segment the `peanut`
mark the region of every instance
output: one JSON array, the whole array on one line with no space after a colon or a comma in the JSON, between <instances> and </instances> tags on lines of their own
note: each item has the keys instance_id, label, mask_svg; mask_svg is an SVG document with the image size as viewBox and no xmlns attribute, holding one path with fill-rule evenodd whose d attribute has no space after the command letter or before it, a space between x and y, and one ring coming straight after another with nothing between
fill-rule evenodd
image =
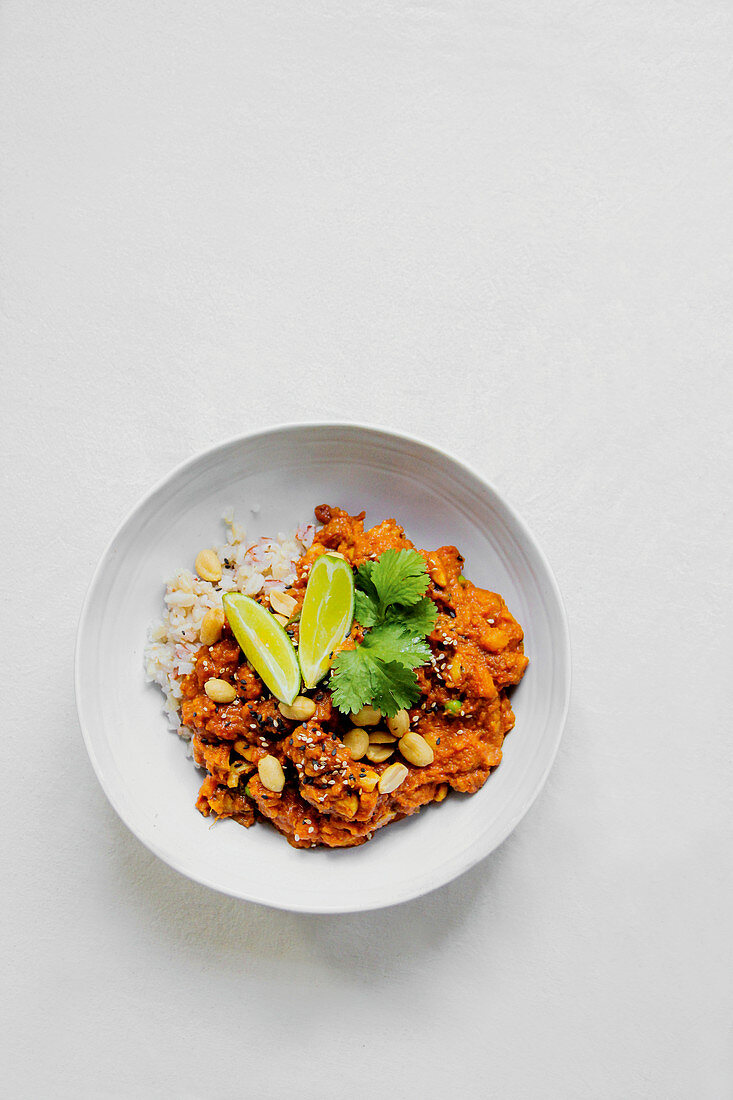
<instances>
[{"instance_id":1,"label":"peanut","mask_svg":"<svg viewBox=\"0 0 733 1100\"><path fill-rule=\"evenodd\" d=\"M274 793L280 793L283 789L285 782L285 776L281 765L277 758L271 755L265 755L258 763L257 767L260 780L265 788Z\"/></svg>"},{"instance_id":2,"label":"peanut","mask_svg":"<svg viewBox=\"0 0 733 1100\"><path fill-rule=\"evenodd\" d=\"M200 629L200 640L203 645L211 646L220 640L225 620L224 612L219 609L211 609L206 612L201 622Z\"/></svg>"},{"instance_id":3,"label":"peanut","mask_svg":"<svg viewBox=\"0 0 733 1100\"><path fill-rule=\"evenodd\" d=\"M237 698L237 693L235 688L225 680L217 678L210 678L204 685L205 694L215 703L226 704L233 702Z\"/></svg>"},{"instance_id":4,"label":"peanut","mask_svg":"<svg viewBox=\"0 0 733 1100\"><path fill-rule=\"evenodd\" d=\"M222 577L222 565L215 551L211 549L205 549L198 554L195 561L195 568L197 573L201 579L214 583L218 583Z\"/></svg>"},{"instance_id":5,"label":"peanut","mask_svg":"<svg viewBox=\"0 0 733 1100\"><path fill-rule=\"evenodd\" d=\"M371 744L375 744L394 745L397 738L390 733L382 730L377 730L369 732L369 740Z\"/></svg>"},{"instance_id":6,"label":"peanut","mask_svg":"<svg viewBox=\"0 0 733 1100\"><path fill-rule=\"evenodd\" d=\"M379 781L378 787L380 794L387 794L391 793L399 787L404 781L408 774L408 770L402 763L392 763L382 774Z\"/></svg>"},{"instance_id":7,"label":"peanut","mask_svg":"<svg viewBox=\"0 0 733 1100\"><path fill-rule=\"evenodd\" d=\"M403 736L409 731L409 715L406 709L402 709L393 717L386 720L387 728L392 732L397 739Z\"/></svg>"},{"instance_id":8,"label":"peanut","mask_svg":"<svg viewBox=\"0 0 733 1100\"><path fill-rule=\"evenodd\" d=\"M399 749L405 759L414 766L423 767L433 762L434 758L433 750L426 740L419 733L412 731L404 735L399 742Z\"/></svg>"},{"instance_id":9,"label":"peanut","mask_svg":"<svg viewBox=\"0 0 733 1100\"><path fill-rule=\"evenodd\" d=\"M381 719L381 711L376 708L369 706L365 706L351 716L351 719L354 725L360 727L377 725Z\"/></svg>"},{"instance_id":10,"label":"peanut","mask_svg":"<svg viewBox=\"0 0 733 1100\"><path fill-rule=\"evenodd\" d=\"M347 749L352 759L356 761L362 758L368 750L370 743L370 738L366 731L362 728L354 727L345 734L343 738L343 744Z\"/></svg>"},{"instance_id":11,"label":"peanut","mask_svg":"<svg viewBox=\"0 0 733 1100\"><path fill-rule=\"evenodd\" d=\"M373 763L381 763L385 761L391 756L394 751L394 744L390 746L378 744L370 744L365 754L367 759Z\"/></svg>"},{"instance_id":12,"label":"peanut","mask_svg":"<svg viewBox=\"0 0 733 1100\"><path fill-rule=\"evenodd\" d=\"M269 594L269 601L273 611L284 616L288 620L295 609L297 601L291 596L279 590L272 590Z\"/></svg>"},{"instance_id":13,"label":"peanut","mask_svg":"<svg viewBox=\"0 0 733 1100\"><path fill-rule=\"evenodd\" d=\"M281 702L278 708L283 716L289 720L301 722L305 721L313 716L316 710L316 703L311 699L302 695L298 695L294 700L292 704L288 705Z\"/></svg>"}]
</instances>

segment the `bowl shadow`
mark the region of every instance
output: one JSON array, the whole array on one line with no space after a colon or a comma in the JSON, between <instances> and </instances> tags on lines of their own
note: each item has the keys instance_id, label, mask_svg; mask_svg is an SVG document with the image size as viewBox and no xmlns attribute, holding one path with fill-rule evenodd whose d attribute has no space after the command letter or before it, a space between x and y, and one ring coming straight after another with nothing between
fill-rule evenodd
<instances>
[{"instance_id":1,"label":"bowl shadow","mask_svg":"<svg viewBox=\"0 0 733 1100\"><path fill-rule=\"evenodd\" d=\"M116 890L134 916L176 953L184 952L205 966L209 978L232 975L246 957L262 960L287 960L290 966L317 961L320 967L358 982L368 977L372 982L398 968L423 967L426 953L437 950L443 942L461 938L461 931L489 893L496 893L503 865L511 855L512 837L469 871L427 895L388 908L343 914L306 914L275 909L222 895L179 874L149 852L110 810L110 827L115 833L108 872L116 879Z\"/></svg>"}]
</instances>

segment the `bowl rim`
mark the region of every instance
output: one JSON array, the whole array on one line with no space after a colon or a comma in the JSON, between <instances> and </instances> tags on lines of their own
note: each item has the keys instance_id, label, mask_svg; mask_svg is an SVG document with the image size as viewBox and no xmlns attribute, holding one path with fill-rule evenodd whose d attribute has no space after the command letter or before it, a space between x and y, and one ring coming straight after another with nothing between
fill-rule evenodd
<instances>
[{"instance_id":1,"label":"bowl rim","mask_svg":"<svg viewBox=\"0 0 733 1100\"><path fill-rule=\"evenodd\" d=\"M377 910L398 905L429 894L459 877L500 847L530 809L544 786L557 754L567 721L572 685L572 654L567 610L555 575L541 545L524 519L501 492L471 464L417 435L370 423L335 419L290 421L237 434L197 451L177 464L153 484L136 502L116 527L104 548L90 578L82 604L77 627L74 656L74 689L78 721L87 753L98 781L109 803L128 830L154 855L183 876L226 896L280 910L314 914L336 914ZM419 446L431 456L451 461L495 495L539 558L559 610L563 664L567 671L562 707L546 765L515 814L487 844L474 844L457 862L441 866L439 879L417 890L407 889L382 902L365 904L276 902L246 891L229 889L184 866L175 853L164 851L152 838L142 835L128 819L118 803L97 757L84 711L81 660L81 642L93 610L94 597L104 568L119 536L134 518L160 490L202 460L243 442L303 430L348 430L381 436Z\"/></svg>"}]
</instances>

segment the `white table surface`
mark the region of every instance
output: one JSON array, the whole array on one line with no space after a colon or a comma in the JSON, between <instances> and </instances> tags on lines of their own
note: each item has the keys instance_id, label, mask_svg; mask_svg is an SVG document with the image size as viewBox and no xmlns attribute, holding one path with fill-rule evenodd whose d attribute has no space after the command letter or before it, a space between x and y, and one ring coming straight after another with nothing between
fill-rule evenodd
<instances>
[{"instance_id":1,"label":"white table surface","mask_svg":"<svg viewBox=\"0 0 733 1100\"><path fill-rule=\"evenodd\" d=\"M198 2L6 0L0 9L0 332L2 339L4 778L0 1092L7 1097L267 1097L729 1098L733 1093L731 879L733 755L730 624L731 201L731 14L728 2L516 3L504 0ZM378 913L329 918L291 915L233 901L188 882L152 857L116 818L92 773L77 727L71 665L78 611L95 562L118 524L148 486L196 450L253 426L321 418L370 421L415 432L474 464L520 509L548 553L567 603L574 648L574 688L565 737L545 791L509 840L478 868L429 897Z\"/></svg>"}]
</instances>

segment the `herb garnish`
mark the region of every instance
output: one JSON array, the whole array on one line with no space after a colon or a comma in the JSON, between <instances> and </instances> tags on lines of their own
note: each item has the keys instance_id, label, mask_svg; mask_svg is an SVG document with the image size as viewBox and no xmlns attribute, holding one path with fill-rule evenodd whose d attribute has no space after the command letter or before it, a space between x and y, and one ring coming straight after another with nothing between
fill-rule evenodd
<instances>
[{"instance_id":1,"label":"herb garnish","mask_svg":"<svg viewBox=\"0 0 733 1100\"><path fill-rule=\"evenodd\" d=\"M433 601L424 595L429 583L425 562L417 550L389 550L383 552L377 561L364 562L356 571L354 617L365 630L364 640L352 650L342 650L334 660L330 684L333 700L343 713L355 712L368 704L378 707L386 717L393 717L399 710L413 705L421 695L414 669L430 661L431 651L424 637L434 629L438 610Z\"/></svg>"}]
</instances>

